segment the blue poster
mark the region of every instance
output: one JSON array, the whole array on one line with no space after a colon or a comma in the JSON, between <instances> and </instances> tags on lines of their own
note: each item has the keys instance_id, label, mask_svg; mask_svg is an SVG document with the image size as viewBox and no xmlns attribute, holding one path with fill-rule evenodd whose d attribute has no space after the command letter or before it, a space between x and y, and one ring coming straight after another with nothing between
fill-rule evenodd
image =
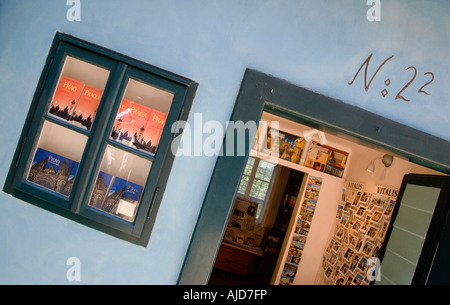
<instances>
[{"instance_id":1,"label":"blue poster","mask_svg":"<svg viewBox=\"0 0 450 305\"><path fill-rule=\"evenodd\" d=\"M137 201L143 189L143 187L139 185L118 177L115 177L113 184L108 195L109 196L110 196L117 192L121 193L121 198L125 199L126 198L130 198L130 196L133 201Z\"/></svg>"},{"instance_id":2,"label":"blue poster","mask_svg":"<svg viewBox=\"0 0 450 305\"><path fill-rule=\"evenodd\" d=\"M69 197L72 187L73 181L79 167L79 163L55 153L39 148L38 148L33 159L33 162L28 175L27 180Z\"/></svg>"}]
</instances>

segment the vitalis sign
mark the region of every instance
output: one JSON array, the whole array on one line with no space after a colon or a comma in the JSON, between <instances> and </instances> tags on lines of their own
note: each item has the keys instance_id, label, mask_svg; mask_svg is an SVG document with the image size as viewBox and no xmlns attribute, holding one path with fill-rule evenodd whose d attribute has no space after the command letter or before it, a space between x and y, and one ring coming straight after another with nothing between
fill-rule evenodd
<instances>
[{"instance_id":1,"label":"vitalis sign","mask_svg":"<svg viewBox=\"0 0 450 305\"><path fill-rule=\"evenodd\" d=\"M346 181L345 189L351 189L359 191L363 191L367 188L366 187L365 183L358 182L352 181Z\"/></svg>"},{"instance_id":2,"label":"vitalis sign","mask_svg":"<svg viewBox=\"0 0 450 305\"><path fill-rule=\"evenodd\" d=\"M383 186L377 186L376 189L376 193L382 195L390 196L391 197L395 197L395 199L398 195L399 189L395 188L391 188Z\"/></svg>"},{"instance_id":3,"label":"vitalis sign","mask_svg":"<svg viewBox=\"0 0 450 305\"><path fill-rule=\"evenodd\" d=\"M399 189L385 186L376 186L376 194L388 196L393 197L397 197L398 195ZM366 184L364 183L352 181L346 181L345 188L357 191L365 191L366 189Z\"/></svg>"}]
</instances>

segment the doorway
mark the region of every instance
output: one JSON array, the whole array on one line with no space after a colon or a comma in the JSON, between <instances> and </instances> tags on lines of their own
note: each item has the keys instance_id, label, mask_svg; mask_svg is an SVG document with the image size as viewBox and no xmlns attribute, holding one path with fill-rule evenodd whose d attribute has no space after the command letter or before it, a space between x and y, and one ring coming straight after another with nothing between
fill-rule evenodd
<instances>
[{"instance_id":1,"label":"doorway","mask_svg":"<svg viewBox=\"0 0 450 305\"><path fill-rule=\"evenodd\" d=\"M320 94L255 70L247 69L241 87L230 121L259 122L264 111L279 115L284 118L334 135L346 140L362 143L369 148L386 150L414 164L418 164L445 174L450 174L450 157L447 153L450 149L450 142L430 135L369 112L365 110ZM204 284L208 282L233 203L234 197L251 148L246 148L244 157L235 151L228 152L226 146L223 155L218 158L197 224L179 278L178 284ZM254 139L256 133L249 131L246 135L249 142ZM427 145L417 145L417 143L427 143Z\"/></svg>"},{"instance_id":2,"label":"doorway","mask_svg":"<svg viewBox=\"0 0 450 305\"><path fill-rule=\"evenodd\" d=\"M404 175L411 173L437 175L441 173L412 163L396 155L392 156L390 165L380 157L392 152L370 148L325 132L317 134L311 127L265 112L261 116L261 122L279 122L278 158L257 155L259 150L254 144L250 153L221 243L208 283L217 285L234 284L360 284L355 275L365 277L366 268L359 266L361 262L378 255L376 248L382 247L397 195ZM261 210L259 220L251 224L252 232L242 229L244 223L249 226L247 214L248 205L257 202L251 197L242 198L244 181L249 189L256 166L268 159L276 163L270 185L266 205ZM292 158L293 147L304 140L300 157L297 161ZM338 228L345 228L346 240L337 233ZM290 142L291 154L284 152L289 150L285 142ZM255 138L261 137L260 132Z\"/></svg>"},{"instance_id":3,"label":"doorway","mask_svg":"<svg viewBox=\"0 0 450 305\"><path fill-rule=\"evenodd\" d=\"M303 185L305 180L305 173L283 166L273 164L273 171L264 192L263 200L250 196L244 197L244 192L238 193L234 201L233 209L224 234L219 251L216 257L213 270L208 283L212 285L229 285L240 284L251 285L255 284L262 285L270 284L278 261L284 240L289 237L290 222L293 214L297 212ZM260 163L266 161L250 156L246 168L254 162ZM256 189L261 188L254 183L247 188ZM241 179L241 185L247 183L245 175ZM257 215L252 211L258 211Z\"/></svg>"}]
</instances>

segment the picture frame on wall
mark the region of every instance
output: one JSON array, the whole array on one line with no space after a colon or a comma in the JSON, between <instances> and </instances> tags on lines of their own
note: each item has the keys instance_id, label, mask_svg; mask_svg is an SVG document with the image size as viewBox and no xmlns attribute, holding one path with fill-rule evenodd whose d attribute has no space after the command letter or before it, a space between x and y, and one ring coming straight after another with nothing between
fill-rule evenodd
<instances>
[{"instance_id":1,"label":"picture frame on wall","mask_svg":"<svg viewBox=\"0 0 450 305\"><path fill-rule=\"evenodd\" d=\"M327 173L337 177L342 178L345 168L348 157L348 153L328 146L326 146L329 150L328 154L329 154L327 162L325 169L325 173Z\"/></svg>"},{"instance_id":2,"label":"picture frame on wall","mask_svg":"<svg viewBox=\"0 0 450 305\"><path fill-rule=\"evenodd\" d=\"M384 215L388 216L389 217L390 217L395 205L396 201L396 199L390 199L388 204L387 205L385 212L384 210Z\"/></svg>"},{"instance_id":3,"label":"picture frame on wall","mask_svg":"<svg viewBox=\"0 0 450 305\"><path fill-rule=\"evenodd\" d=\"M364 278L359 272L355 275L355 276L353 280L353 284L355 285L359 285L363 282Z\"/></svg>"},{"instance_id":4,"label":"picture frame on wall","mask_svg":"<svg viewBox=\"0 0 450 305\"><path fill-rule=\"evenodd\" d=\"M371 256L372 253L374 249L374 243L372 241L368 240L366 240L366 241L363 248L362 247L362 251L365 255L370 256Z\"/></svg>"},{"instance_id":5,"label":"picture frame on wall","mask_svg":"<svg viewBox=\"0 0 450 305\"><path fill-rule=\"evenodd\" d=\"M381 226L379 230L378 237L380 240L384 240L385 237L389 226L390 221L388 219L384 219L382 222Z\"/></svg>"},{"instance_id":6,"label":"picture frame on wall","mask_svg":"<svg viewBox=\"0 0 450 305\"><path fill-rule=\"evenodd\" d=\"M342 178L346 165L348 159L349 153L326 145L322 145L318 142L312 141L309 148L306 158L304 166L341 178Z\"/></svg>"},{"instance_id":7,"label":"picture frame on wall","mask_svg":"<svg viewBox=\"0 0 450 305\"><path fill-rule=\"evenodd\" d=\"M272 156L276 156L280 159L288 161L299 165L304 151L306 142L305 138L298 136L279 130L269 127L267 130L265 145L266 147L261 150L265 153L271 152Z\"/></svg>"},{"instance_id":8,"label":"picture frame on wall","mask_svg":"<svg viewBox=\"0 0 450 305\"><path fill-rule=\"evenodd\" d=\"M378 232L378 228L376 226L372 225L371 225L368 230L366 234L369 238L374 239L376 236Z\"/></svg>"}]
</instances>

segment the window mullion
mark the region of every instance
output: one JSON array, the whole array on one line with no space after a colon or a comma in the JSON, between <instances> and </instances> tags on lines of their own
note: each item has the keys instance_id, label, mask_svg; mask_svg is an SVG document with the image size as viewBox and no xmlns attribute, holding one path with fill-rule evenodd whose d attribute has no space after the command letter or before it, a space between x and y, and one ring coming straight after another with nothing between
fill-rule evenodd
<instances>
[{"instance_id":1,"label":"window mullion","mask_svg":"<svg viewBox=\"0 0 450 305\"><path fill-rule=\"evenodd\" d=\"M263 223L265 212L268 202L270 198L270 194L271 194L274 183L273 179L275 179L278 168L276 165L273 169L270 179L268 182L269 183L268 188L266 192L264 200L263 199L262 204L259 216L257 219L258 222Z\"/></svg>"},{"instance_id":2,"label":"window mullion","mask_svg":"<svg viewBox=\"0 0 450 305\"><path fill-rule=\"evenodd\" d=\"M254 176L248 176L249 178L246 188L244 195L245 198L249 198L249 196L253 182L254 178Z\"/></svg>"},{"instance_id":3,"label":"window mullion","mask_svg":"<svg viewBox=\"0 0 450 305\"><path fill-rule=\"evenodd\" d=\"M259 162L259 159L255 158L254 157L254 161L251 173L250 172L249 178L244 196L248 199L255 177Z\"/></svg>"},{"instance_id":4,"label":"window mullion","mask_svg":"<svg viewBox=\"0 0 450 305\"><path fill-rule=\"evenodd\" d=\"M99 113L96 124L92 131L92 135L90 136L82 159L84 161L80 165L79 176L74 185L74 189L78 190L74 194L71 209L72 212L79 213L84 201L88 200L88 193L90 193L93 182L96 177L92 174L95 169L98 165L103 146L105 145L105 140L109 131L108 127L111 123L111 115L115 108L115 104L123 89L124 80L128 66L122 63L118 63L115 69L111 73L110 78L105 88L99 108Z\"/></svg>"}]
</instances>

